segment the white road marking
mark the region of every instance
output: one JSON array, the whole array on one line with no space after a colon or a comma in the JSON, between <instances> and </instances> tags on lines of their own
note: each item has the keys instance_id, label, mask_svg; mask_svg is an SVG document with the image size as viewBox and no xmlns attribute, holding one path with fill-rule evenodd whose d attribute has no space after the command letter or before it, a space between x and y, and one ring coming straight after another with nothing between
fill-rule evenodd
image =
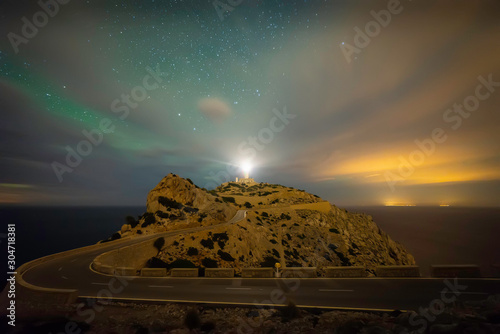
<instances>
[{"instance_id":1,"label":"white road marking","mask_svg":"<svg viewBox=\"0 0 500 334\"><path fill-rule=\"evenodd\" d=\"M59 267L58 271L61 271L62 269L62 267Z\"/></svg>"},{"instance_id":2,"label":"white road marking","mask_svg":"<svg viewBox=\"0 0 500 334\"><path fill-rule=\"evenodd\" d=\"M62 276L62 278L67 280L68 278L64 276Z\"/></svg>"},{"instance_id":3,"label":"white road marking","mask_svg":"<svg viewBox=\"0 0 500 334\"><path fill-rule=\"evenodd\" d=\"M320 292L352 292L355 290L341 289L319 289Z\"/></svg>"},{"instance_id":4,"label":"white road marking","mask_svg":"<svg viewBox=\"0 0 500 334\"><path fill-rule=\"evenodd\" d=\"M164 286L154 285L150 285L147 287L158 288L173 288L173 286L168 286L162 285Z\"/></svg>"},{"instance_id":5,"label":"white road marking","mask_svg":"<svg viewBox=\"0 0 500 334\"><path fill-rule=\"evenodd\" d=\"M77 259L77 258L74 259L69 262L72 263L78 260Z\"/></svg>"},{"instance_id":6,"label":"white road marking","mask_svg":"<svg viewBox=\"0 0 500 334\"><path fill-rule=\"evenodd\" d=\"M251 290L251 288L242 288L230 287L226 287L226 289L235 290Z\"/></svg>"},{"instance_id":7,"label":"white road marking","mask_svg":"<svg viewBox=\"0 0 500 334\"><path fill-rule=\"evenodd\" d=\"M95 282L91 283L91 284L98 285L106 285L107 287L108 283L93 283Z\"/></svg>"}]
</instances>

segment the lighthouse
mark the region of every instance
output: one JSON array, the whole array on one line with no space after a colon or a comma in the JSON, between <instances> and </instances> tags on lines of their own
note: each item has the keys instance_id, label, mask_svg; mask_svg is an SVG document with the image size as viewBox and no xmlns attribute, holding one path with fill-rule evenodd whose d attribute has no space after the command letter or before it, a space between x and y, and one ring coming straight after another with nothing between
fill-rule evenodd
<instances>
[{"instance_id":1,"label":"lighthouse","mask_svg":"<svg viewBox=\"0 0 500 334\"><path fill-rule=\"evenodd\" d=\"M241 169L243 173L243 178L240 178L236 177L236 182L238 183L251 184L255 183L255 180L252 178L250 178L250 172L252 168L252 165L248 162L246 162L241 165Z\"/></svg>"}]
</instances>

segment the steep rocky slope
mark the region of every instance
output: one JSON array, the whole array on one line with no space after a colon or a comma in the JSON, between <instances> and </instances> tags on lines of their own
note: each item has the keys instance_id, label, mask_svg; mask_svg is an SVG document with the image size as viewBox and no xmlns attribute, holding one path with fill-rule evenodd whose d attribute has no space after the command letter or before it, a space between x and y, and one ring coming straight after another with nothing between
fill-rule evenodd
<instances>
[{"instance_id":1,"label":"steep rocky slope","mask_svg":"<svg viewBox=\"0 0 500 334\"><path fill-rule=\"evenodd\" d=\"M134 235L139 230L149 233L201 225L215 225L209 230L166 238L161 252L148 263L152 267L226 267L235 268L238 275L243 267L269 267L280 261L282 266L315 266L321 274L325 266L339 266L366 265L370 273L378 265L410 265L415 263L413 256L400 244L395 242L374 223L371 216L348 212L324 201L319 197L297 189L263 183L246 184L229 182L210 192L197 187L189 181L169 173L148 195L147 212L134 228L130 226L121 229L123 235ZM216 226L232 218L238 209L247 211L246 218L234 225Z\"/></svg>"}]
</instances>

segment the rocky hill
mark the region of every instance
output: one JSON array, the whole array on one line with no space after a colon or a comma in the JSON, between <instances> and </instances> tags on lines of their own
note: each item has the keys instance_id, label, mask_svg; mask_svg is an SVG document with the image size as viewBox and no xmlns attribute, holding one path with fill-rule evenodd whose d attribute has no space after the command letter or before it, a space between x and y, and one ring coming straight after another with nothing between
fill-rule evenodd
<instances>
[{"instance_id":1,"label":"rocky hill","mask_svg":"<svg viewBox=\"0 0 500 334\"><path fill-rule=\"evenodd\" d=\"M157 256L149 261L150 267L166 267L235 268L236 274L240 273L242 267L269 267L278 262L284 267L311 266L317 267L321 275L324 266L342 266L365 265L371 274L376 265L415 265L414 257L400 244L394 241L373 222L372 217L364 214L351 213L330 204L319 197L293 188L264 183L226 183L211 191L199 188L187 179L169 173L149 194L147 200L147 211L136 224L129 224L122 227L121 236L132 236L145 233L149 234L189 227L214 225L207 230L165 238L162 249ZM234 224L219 226L233 217L238 210L247 210L245 219Z\"/></svg>"}]
</instances>

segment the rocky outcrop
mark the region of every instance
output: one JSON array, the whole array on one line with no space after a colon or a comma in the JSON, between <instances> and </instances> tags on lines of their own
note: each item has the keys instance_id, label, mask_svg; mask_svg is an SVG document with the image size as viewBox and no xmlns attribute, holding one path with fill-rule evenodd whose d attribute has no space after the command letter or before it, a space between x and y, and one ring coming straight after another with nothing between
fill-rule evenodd
<instances>
[{"instance_id":1,"label":"rocky outcrop","mask_svg":"<svg viewBox=\"0 0 500 334\"><path fill-rule=\"evenodd\" d=\"M235 215L237 208L224 202L218 196L196 186L191 180L182 178L174 174L167 174L149 193L147 197L147 210L143 215L139 217L139 221L135 225L127 224L121 227L121 236L132 236L146 234L153 234L178 229L201 226L205 226L223 223L229 220Z\"/></svg>"},{"instance_id":2,"label":"rocky outcrop","mask_svg":"<svg viewBox=\"0 0 500 334\"><path fill-rule=\"evenodd\" d=\"M401 244L395 242L374 223L371 216L348 212L333 205L329 208L321 198L304 191L282 186L263 183L258 184L226 183L211 192L199 188L188 180L169 173L149 194L147 200L147 210L136 227L122 228L123 235L135 235L140 228L146 233L153 233L180 228L213 225L212 229L166 238L162 251L148 263L152 267L167 267L234 268L237 276L243 267L269 267L278 262L284 267L316 266L321 275L327 266L344 266L365 265L371 275L377 265L414 265L414 259ZM230 220L238 209L245 209L248 215L244 220L232 225L217 225Z\"/></svg>"},{"instance_id":3,"label":"rocky outcrop","mask_svg":"<svg viewBox=\"0 0 500 334\"><path fill-rule=\"evenodd\" d=\"M158 185L150 191L147 197L147 211L150 212L164 211L169 207L161 203L161 198L163 197L176 202L186 207L193 207L202 210L215 202L215 196L214 196L194 185L191 180L182 178L174 174L169 174L165 177L164 177Z\"/></svg>"}]
</instances>

